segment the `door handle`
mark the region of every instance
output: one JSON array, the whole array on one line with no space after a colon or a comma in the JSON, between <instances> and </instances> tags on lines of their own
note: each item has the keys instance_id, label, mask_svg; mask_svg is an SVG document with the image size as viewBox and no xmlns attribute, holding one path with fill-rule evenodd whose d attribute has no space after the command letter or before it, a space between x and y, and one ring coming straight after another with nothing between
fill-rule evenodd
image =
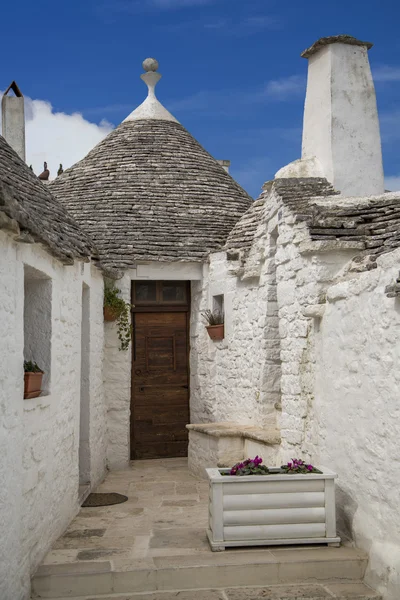
<instances>
[{"instance_id":1,"label":"door handle","mask_svg":"<svg viewBox=\"0 0 400 600\"><path fill-rule=\"evenodd\" d=\"M181 387L185 389L188 389L190 387L187 385L182 385Z\"/></svg>"}]
</instances>

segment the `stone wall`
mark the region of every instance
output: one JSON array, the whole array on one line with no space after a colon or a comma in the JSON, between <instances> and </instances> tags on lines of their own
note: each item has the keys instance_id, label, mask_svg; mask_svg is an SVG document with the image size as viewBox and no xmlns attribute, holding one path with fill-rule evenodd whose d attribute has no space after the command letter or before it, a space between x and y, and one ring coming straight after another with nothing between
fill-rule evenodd
<instances>
[{"instance_id":1,"label":"stone wall","mask_svg":"<svg viewBox=\"0 0 400 600\"><path fill-rule=\"evenodd\" d=\"M210 257L209 268L204 277L204 286L197 284L192 287L191 358L191 423L197 423L229 421L260 426L275 424L279 418L281 393L280 386L281 369L280 364L280 343L278 325L277 287L275 263L277 234L276 225L276 208L266 210L260 223L254 244L245 262L242 257L230 256L225 252L214 253ZM225 328L225 339L216 343L209 338L201 312L208 308L213 309L213 297L224 295Z\"/></svg>"},{"instance_id":2,"label":"stone wall","mask_svg":"<svg viewBox=\"0 0 400 600\"><path fill-rule=\"evenodd\" d=\"M396 251L378 258L378 268L360 275L354 279L341 281L328 289L326 308L316 336L316 365L315 418L318 424L317 448L315 458L338 473L338 504L341 529L350 535L358 546L369 552L370 560L367 572L367 582L384 594L386 600L398 600L400 585L400 517L398 508L400 471L399 441L400 437L400 299L385 297L385 287L399 275L400 251Z\"/></svg>"},{"instance_id":3,"label":"stone wall","mask_svg":"<svg viewBox=\"0 0 400 600\"><path fill-rule=\"evenodd\" d=\"M279 402L274 394L280 394L281 418L276 420L282 436L280 460L301 456L338 472L338 512L340 529L371 555L366 580L381 592L386 600L396 600L400 583L400 520L398 516L399 441L400 433L399 418L400 310L399 297L386 297L385 288L398 278L400 249L377 258L378 269L362 272L362 263L352 263L359 250L349 241L310 241L305 223L297 219L271 192L250 251L236 260L222 251L211 256L207 281L203 287L197 285L193 291L192 340L192 414L198 422L233 421L268 425ZM226 336L224 341L215 343L210 340L201 321L200 311L212 307L213 294L225 294ZM268 352L275 348L281 361L272 364L276 372L270 370L271 359L277 356Z\"/></svg>"},{"instance_id":4,"label":"stone wall","mask_svg":"<svg viewBox=\"0 0 400 600\"><path fill-rule=\"evenodd\" d=\"M105 474L105 448L106 444L102 373L103 349L103 320L102 315L103 281L100 272L94 267L79 262L66 268L37 245L17 244L0 231L0 253L1 293L0 309L1 337L0 354L2 367L0 378L0 441L2 457L0 472L1 489L0 522L2 545L0 553L0 597L4 600L26 600L29 596L29 578L52 544L65 529L78 510L80 394L80 366L82 313L81 304L83 282L90 288L90 384L88 409L90 413L90 484L95 487ZM24 275L31 269L51 283L51 319L50 336L51 378L43 396L27 400L23 400L24 318Z\"/></svg>"}]
</instances>

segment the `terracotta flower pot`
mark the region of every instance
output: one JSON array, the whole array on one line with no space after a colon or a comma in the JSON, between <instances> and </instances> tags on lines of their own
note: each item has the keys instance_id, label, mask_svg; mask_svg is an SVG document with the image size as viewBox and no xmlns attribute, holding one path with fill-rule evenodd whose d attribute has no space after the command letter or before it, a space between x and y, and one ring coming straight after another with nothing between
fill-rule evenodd
<instances>
[{"instance_id":1,"label":"terracotta flower pot","mask_svg":"<svg viewBox=\"0 0 400 600\"><path fill-rule=\"evenodd\" d=\"M116 309L111 306L104 306L104 320L107 321L114 321L117 319L118 315L118 311L116 311Z\"/></svg>"},{"instance_id":2,"label":"terracotta flower pot","mask_svg":"<svg viewBox=\"0 0 400 600\"><path fill-rule=\"evenodd\" d=\"M221 324L217 325L207 326L206 328L210 337L213 341L220 341L224 339L224 324Z\"/></svg>"},{"instance_id":3,"label":"terracotta flower pot","mask_svg":"<svg viewBox=\"0 0 400 600\"><path fill-rule=\"evenodd\" d=\"M41 393L41 389L43 373L41 372L24 372L24 399L26 399L38 397Z\"/></svg>"}]
</instances>

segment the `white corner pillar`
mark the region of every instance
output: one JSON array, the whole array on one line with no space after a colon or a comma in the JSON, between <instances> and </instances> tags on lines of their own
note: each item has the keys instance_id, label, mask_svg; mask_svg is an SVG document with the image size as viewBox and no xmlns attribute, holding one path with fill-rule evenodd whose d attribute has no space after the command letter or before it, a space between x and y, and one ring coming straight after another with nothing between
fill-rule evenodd
<instances>
[{"instance_id":1,"label":"white corner pillar","mask_svg":"<svg viewBox=\"0 0 400 600\"><path fill-rule=\"evenodd\" d=\"M301 54L309 61L302 144L302 159L317 159L322 167L323 174L342 195L363 196L380 194L384 192L384 180L380 133L375 91L368 56L368 51L372 44L360 41L349 36L341 35L321 39Z\"/></svg>"}]
</instances>

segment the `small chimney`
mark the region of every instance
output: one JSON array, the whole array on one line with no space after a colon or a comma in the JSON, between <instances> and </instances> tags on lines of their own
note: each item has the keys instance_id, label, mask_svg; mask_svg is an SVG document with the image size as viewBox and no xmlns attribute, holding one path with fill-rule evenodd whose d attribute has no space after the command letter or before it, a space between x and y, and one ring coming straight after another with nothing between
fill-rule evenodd
<instances>
[{"instance_id":1,"label":"small chimney","mask_svg":"<svg viewBox=\"0 0 400 600\"><path fill-rule=\"evenodd\" d=\"M229 173L230 165L231 165L231 161L229 160L225 160L217 159L217 161L224 169L227 173Z\"/></svg>"},{"instance_id":2,"label":"small chimney","mask_svg":"<svg viewBox=\"0 0 400 600\"><path fill-rule=\"evenodd\" d=\"M345 35L339 35L320 39L300 55L309 60L307 89L304 116L302 148L302 160L317 159L324 175L342 195L364 196L384 193L384 182L381 143L375 91L368 58L368 51L373 44Z\"/></svg>"},{"instance_id":3,"label":"small chimney","mask_svg":"<svg viewBox=\"0 0 400 600\"><path fill-rule=\"evenodd\" d=\"M25 125L24 102L24 98L15 81L13 81L5 92L2 98L2 135L8 143L17 153L21 159L25 161ZM13 91L15 95L9 95L9 91Z\"/></svg>"}]
</instances>

